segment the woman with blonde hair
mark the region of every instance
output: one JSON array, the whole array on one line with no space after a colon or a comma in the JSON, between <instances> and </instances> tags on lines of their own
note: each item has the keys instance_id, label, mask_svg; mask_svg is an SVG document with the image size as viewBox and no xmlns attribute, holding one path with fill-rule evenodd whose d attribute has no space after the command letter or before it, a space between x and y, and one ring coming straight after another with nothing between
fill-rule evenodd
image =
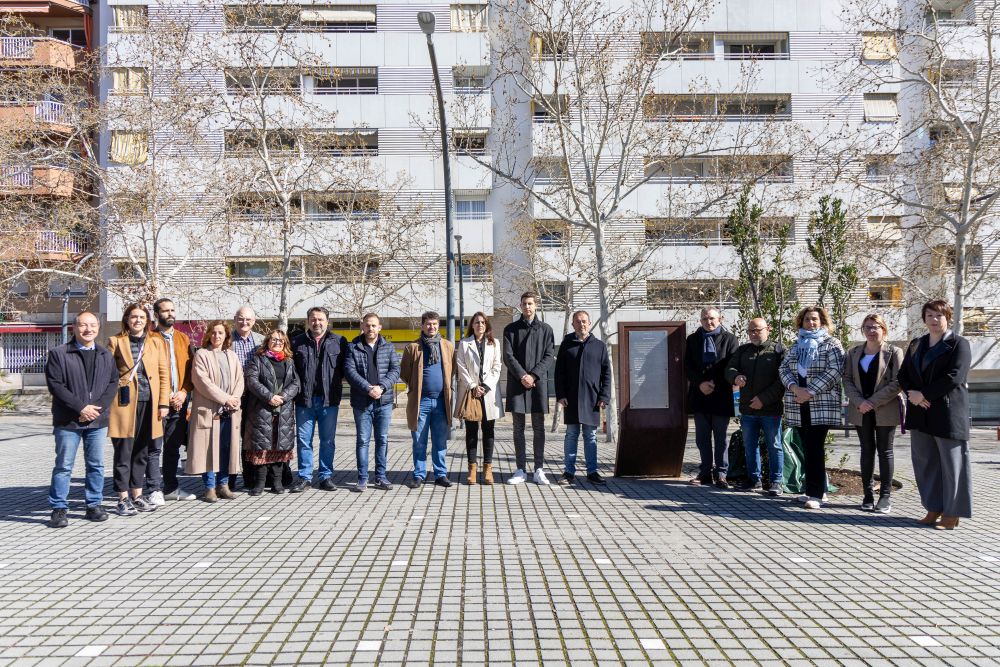
<instances>
[{"instance_id":1,"label":"woman with blonde hair","mask_svg":"<svg viewBox=\"0 0 1000 667\"><path fill-rule=\"evenodd\" d=\"M146 308L136 302L124 307L121 333L109 339L108 346L116 363L119 375L118 394L111 407L109 429L114 449L114 486L119 495L117 513L122 516L131 516L141 512L154 511L157 507L142 495L150 445L163 437L163 420L169 412L170 384L169 354L161 338L148 336L149 316Z\"/></svg>"},{"instance_id":2,"label":"woman with blonde hair","mask_svg":"<svg viewBox=\"0 0 1000 667\"><path fill-rule=\"evenodd\" d=\"M798 339L785 356L779 370L779 376L786 389L783 400L785 423L797 430L804 448L805 493L798 498L809 509L819 509L825 499L826 478L825 463L825 440L830 428L841 424L841 382L844 354L841 343L829 333L833 328L829 313L821 306L809 306L801 310L796 319Z\"/></svg>"},{"instance_id":3,"label":"woman with blonde hair","mask_svg":"<svg viewBox=\"0 0 1000 667\"><path fill-rule=\"evenodd\" d=\"M903 360L903 350L886 341L888 329L884 319L879 314L870 314L865 317L861 328L867 342L852 347L847 353L842 375L844 391L848 400L847 422L856 427L861 447L861 471L864 494L861 510L888 513L891 509L891 495L893 472L893 439L895 430L901 423L900 385L897 376ZM874 497L873 482L876 451L879 459L880 493L877 503Z\"/></svg>"},{"instance_id":4,"label":"woman with blonde hair","mask_svg":"<svg viewBox=\"0 0 1000 667\"><path fill-rule=\"evenodd\" d=\"M190 414L188 451L185 472L189 474L201 474L206 488L203 500L212 503L217 502L219 498L230 499L234 497L229 488L229 474L239 474L241 466L239 439L239 428L233 428L234 423L239 424L241 417L241 399L244 389L244 373L238 358L231 348L231 325L224 321L212 321L206 329L201 348L196 351L192 363L192 375L193 389Z\"/></svg>"}]
</instances>

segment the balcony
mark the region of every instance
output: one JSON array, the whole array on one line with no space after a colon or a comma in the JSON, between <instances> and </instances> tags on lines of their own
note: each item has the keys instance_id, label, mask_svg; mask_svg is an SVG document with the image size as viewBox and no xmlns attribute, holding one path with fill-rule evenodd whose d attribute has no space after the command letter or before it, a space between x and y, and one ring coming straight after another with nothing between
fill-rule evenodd
<instances>
[{"instance_id":1,"label":"balcony","mask_svg":"<svg viewBox=\"0 0 1000 667\"><path fill-rule=\"evenodd\" d=\"M72 70L76 68L78 58L82 50L66 42L46 37L1 37L0 42L0 68L23 67L42 67Z\"/></svg>"},{"instance_id":2,"label":"balcony","mask_svg":"<svg viewBox=\"0 0 1000 667\"><path fill-rule=\"evenodd\" d=\"M0 260L71 261L93 251L96 244L94 238L87 235L54 230L38 230L0 236Z\"/></svg>"},{"instance_id":3,"label":"balcony","mask_svg":"<svg viewBox=\"0 0 1000 667\"><path fill-rule=\"evenodd\" d=\"M0 170L0 195L30 195L67 197L73 194L74 174L64 167L46 166L2 166Z\"/></svg>"},{"instance_id":4,"label":"balcony","mask_svg":"<svg viewBox=\"0 0 1000 667\"><path fill-rule=\"evenodd\" d=\"M7 5L6 10L19 13L36 15L41 14L54 17L79 17L90 11L91 5L90 0L20 0L15 4Z\"/></svg>"},{"instance_id":5,"label":"balcony","mask_svg":"<svg viewBox=\"0 0 1000 667\"><path fill-rule=\"evenodd\" d=\"M8 102L0 103L0 128L16 128L26 131L48 131L62 133L70 133L72 129L69 110L64 103L49 101L35 101L33 102Z\"/></svg>"}]
</instances>

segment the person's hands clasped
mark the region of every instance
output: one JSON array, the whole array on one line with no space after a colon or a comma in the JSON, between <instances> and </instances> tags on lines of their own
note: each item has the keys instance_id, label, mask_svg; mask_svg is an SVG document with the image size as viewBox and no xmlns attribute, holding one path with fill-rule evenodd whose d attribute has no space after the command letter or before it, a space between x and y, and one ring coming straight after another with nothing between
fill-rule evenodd
<instances>
[{"instance_id":1,"label":"person's hands clasped","mask_svg":"<svg viewBox=\"0 0 1000 667\"><path fill-rule=\"evenodd\" d=\"M275 394L271 397L269 401L269 405L276 407L282 405L284 402L284 398L280 395Z\"/></svg>"},{"instance_id":2,"label":"person's hands clasped","mask_svg":"<svg viewBox=\"0 0 1000 667\"><path fill-rule=\"evenodd\" d=\"M871 411L876 409L872 402L868 400L864 400L858 407L859 412L862 414L866 414Z\"/></svg>"},{"instance_id":3,"label":"person's hands clasped","mask_svg":"<svg viewBox=\"0 0 1000 667\"><path fill-rule=\"evenodd\" d=\"M526 374L520 378L523 388L533 388L535 385L535 378L530 374Z\"/></svg>"},{"instance_id":4,"label":"person's hands clasped","mask_svg":"<svg viewBox=\"0 0 1000 667\"><path fill-rule=\"evenodd\" d=\"M165 419L169 414L169 408L165 406L159 407L158 412L158 418L161 420Z\"/></svg>"},{"instance_id":5,"label":"person's hands clasped","mask_svg":"<svg viewBox=\"0 0 1000 667\"><path fill-rule=\"evenodd\" d=\"M383 388L379 385L373 385L368 391L369 397L376 400L380 399L383 394Z\"/></svg>"},{"instance_id":6,"label":"person's hands clasped","mask_svg":"<svg viewBox=\"0 0 1000 667\"><path fill-rule=\"evenodd\" d=\"M94 405L86 405L79 414L79 422L89 422L93 421L99 417L101 412L101 407Z\"/></svg>"},{"instance_id":7,"label":"person's hands clasped","mask_svg":"<svg viewBox=\"0 0 1000 667\"><path fill-rule=\"evenodd\" d=\"M699 389L705 396L710 395L714 391L715 385L714 380L703 381L703 382L699 384Z\"/></svg>"},{"instance_id":8,"label":"person's hands clasped","mask_svg":"<svg viewBox=\"0 0 1000 667\"><path fill-rule=\"evenodd\" d=\"M907 390L907 397L910 403L919 407L926 409L930 407L930 403L919 390Z\"/></svg>"},{"instance_id":9,"label":"person's hands clasped","mask_svg":"<svg viewBox=\"0 0 1000 667\"><path fill-rule=\"evenodd\" d=\"M187 399L187 392L183 390L180 390L172 395L169 401L169 407L175 412L179 412Z\"/></svg>"},{"instance_id":10,"label":"person's hands clasped","mask_svg":"<svg viewBox=\"0 0 1000 667\"><path fill-rule=\"evenodd\" d=\"M227 408L234 411L240 408L241 402L239 398L235 397L231 397L226 401L225 405Z\"/></svg>"},{"instance_id":11,"label":"person's hands clasped","mask_svg":"<svg viewBox=\"0 0 1000 667\"><path fill-rule=\"evenodd\" d=\"M482 398L485 394L485 390L480 386L478 386L472 389L474 398Z\"/></svg>"},{"instance_id":12,"label":"person's hands clasped","mask_svg":"<svg viewBox=\"0 0 1000 667\"><path fill-rule=\"evenodd\" d=\"M798 386L793 386L791 389L795 398L795 402L800 405L809 402L813 396L806 388Z\"/></svg>"},{"instance_id":13,"label":"person's hands clasped","mask_svg":"<svg viewBox=\"0 0 1000 667\"><path fill-rule=\"evenodd\" d=\"M760 398L755 396L750 402L748 406L752 409L757 410L763 409L764 405Z\"/></svg>"},{"instance_id":14,"label":"person's hands clasped","mask_svg":"<svg viewBox=\"0 0 1000 667\"><path fill-rule=\"evenodd\" d=\"M746 376L741 374L735 377L733 384L738 388L742 388L747 385L747 380Z\"/></svg>"}]
</instances>

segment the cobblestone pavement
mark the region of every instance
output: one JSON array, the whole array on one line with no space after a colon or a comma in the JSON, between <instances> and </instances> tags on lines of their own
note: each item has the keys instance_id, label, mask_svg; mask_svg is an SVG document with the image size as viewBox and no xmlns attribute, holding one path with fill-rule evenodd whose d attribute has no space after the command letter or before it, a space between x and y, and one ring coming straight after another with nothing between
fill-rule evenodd
<instances>
[{"instance_id":1,"label":"cobblestone pavement","mask_svg":"<svg viewBox=\"0 0 1000 667\"><path fill-rule=\"evenodd\" d=\"M412 463L404 422L394 421L390 450L391 491L348 492L355 478L353 434L342 413L336 459L338 491L252 498L244 494L215 505L173 502L151 514L94 524L82 520L82 454L75 471L69 529L47 529L47 484L53 458L50 432L42 417L0 417L0 665L63 664L124 665L329 664L593 664L972 665L1000 664L1000 458L994 431L977 431L974 449L975 518L951 533L918 527L913 518L922 516L909 467L908 438L897 440L899 490L890 516L859 512L859 497L835 498L828 509L810 512L791 500L691 487L678 480L612 480L602 489L583 482L568 488L536 485L407 489L401 485ZM496 466L506 476L513 461L509 425L498 429ZM448 452L453 482L464 477L464 448L459 431ZM549 472L558 473L562 436L549 436ZM601 443L601 471L610 475L614 451ZM857 465L857 445L840 433L838 443ZM182 486L198 493L201 481L188 476Z\"/></svg>"}]
</instances>

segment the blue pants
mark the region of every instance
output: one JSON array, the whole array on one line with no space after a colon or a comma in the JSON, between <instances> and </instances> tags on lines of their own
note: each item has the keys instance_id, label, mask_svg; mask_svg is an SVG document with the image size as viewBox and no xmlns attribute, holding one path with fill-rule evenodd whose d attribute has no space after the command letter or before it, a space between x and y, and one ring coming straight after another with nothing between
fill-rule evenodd
<instances>
[{"instance_id":1,"label":"blue pants","mask_svg":"<svg viewBox=\"0 0 1000 667\"><path fill-rule=\"evenodd\" d=\"M100 505L103 499L104 471L103 453L107 438L108 428L76 430L56 427L54 431L56 459L52 474L49 495L49 503L52 509L68 509L68 498L73 467L81 441L84 446L84 457L86 473L85 498L87 505Z\"/></svg>"},{"instance_id":2,"label":"blue pants","mask_svg":"<svg viewBox=\"0 0 1000 667\"><path fill-rule=\"evenodd\" d=\"M220 485L229 485L229 466L231 450L231 441L232 419L227 417L220 419L220 433L219 437L220 449L219 459L221 471L209 471L202 474L202 478L206 489L213 489Z\"/></svg>"},{"instance_id":3,"label":"blue pants","mask_svg":"<svg viewBox=\"0 0 1000 667\"><path fill-rule=\"evenodd\" d=\"M745 450L748 476L753 482L761 479L761 461L759 449L759 433L763 429L768 454L770 483L783 483L783 447L781 441L781 416L747 415L741 415L740 422Z\"/></svg>"},{"instance_id":4,"label":"blue pants","mask_svg":"<svg viewBox=\"0 0 1000 667\"><path fill-rule=\"evenodd\" d=\"M446 455L449 426L447 414L447 407L444 402L443 395L436 398L429 398L425 397L420 399L417 429L411 433L413 442L414 474L415 479L424 480L427 472L426 466L428 435L432 442L432 450L431 454L434 474L436 478L447 477Z\"/></svg>"},{"instance_id":5,"label":"blue pants","mask_svg":"<svg viewBox=\"0 0 1000 667\"><path fill-rule=\"evenodd\" d=\"M584 451L587 474L597 473L597 442L596 435L597 427L585 424L566 424L566 431L564 439L564 472L575 476L579 437L582 429L584 444Z\"/></svg>"},{"instance_id":6,"label":"blue pants","mask_svg":"<svg viewBox=\"0 0 1000 667\"><path fill-rule=\"evenodd\" d=\"M387 479L387 457L388 435L392 413L392 404L379 405L376 401L364 408L352 408L357 431L356 446L356 454L358 469L358 481L362 484L367 483L369 466L369 443L374 431L375 443L375 477L377 481Z\"/></svg>"},{"instance_id":7,"label":"blue pants","mask_svg":"<svg viewBox=\"0 0 1000 667\"><path fill-rule=\"evenodd\" d=\"M318 476L319 482L331 478L333 474L333 463L335 452L335 442L336 428L339 406L323 407L323 396L312 396L310 406L296 405L298 476L311 482L313 475L313 457L314 453L313 440L314 432L318 424L320 445L319 449Z\"/></svg>"}]
</instances>

